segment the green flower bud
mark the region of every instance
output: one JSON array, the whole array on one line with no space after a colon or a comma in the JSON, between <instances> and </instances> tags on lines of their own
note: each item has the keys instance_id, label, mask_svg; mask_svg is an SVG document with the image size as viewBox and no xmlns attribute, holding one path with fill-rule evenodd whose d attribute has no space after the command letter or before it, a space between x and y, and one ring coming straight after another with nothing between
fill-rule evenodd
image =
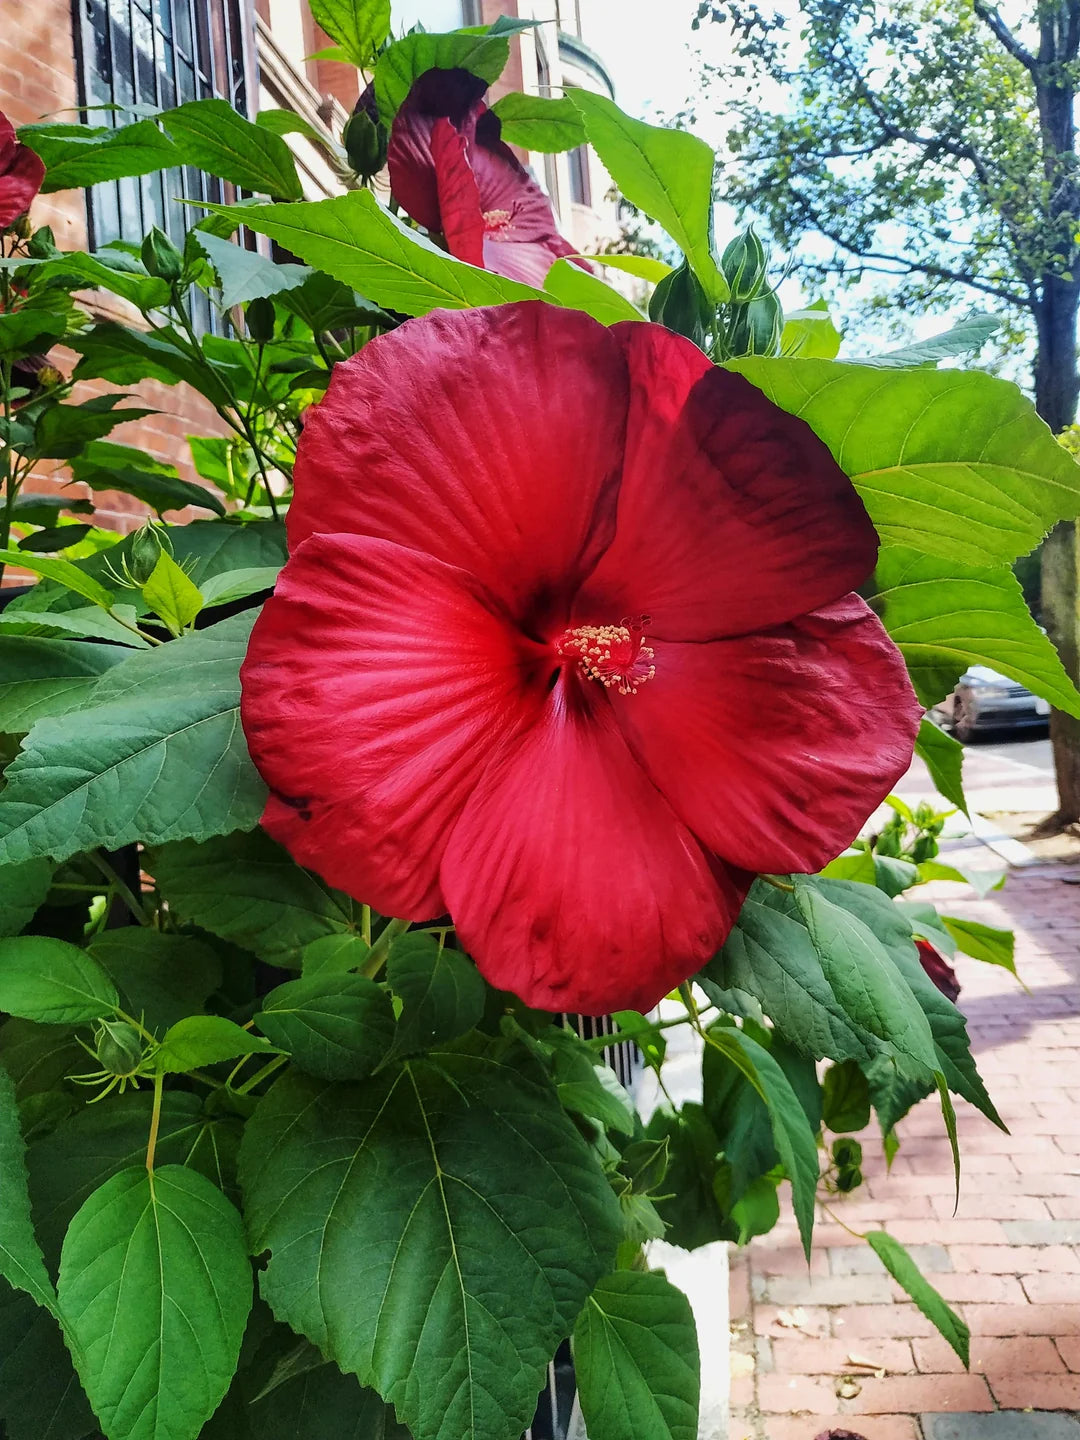
<instances>
[{"instance_id":1,"label":"green flower bud","mask_svg":"<svg viewBox=\"0 0 1080 1440\"><path fill-rule=\"evenodd\" d=\"M28 241L33 233L33 227L28 213L24 213L13 221L8 228L19 240Z\"/></svg>"},{"instance_id":2,"label":"green flower bud","mask_svg":"<svg viewBox=\"0 0 1080 1440\"><path fill-rule=\"evenodd\" d=\"M183 255L163 231L154 226L144 240L141 249L141 258L150 275L172 282L179 279L183 270Z\"/></svg>"},{"instance_id":3,"label":"green flower bud","mask_svg":"<svg viewBox=\"0 0 1080 1440\"><path fill-rule=\"evenodd\" d=\"M28 254L33 258L46 260L53 258L61 253L55 243L55 238L51 227L43 226L35 231L29 240L27 248Z\"/></svg>"},{"instance_id":4,"label":"green flower bud","mask_svg":"<svg viewBox=\"0 0 1080 1440\"><path fill-rule=\"evenodd\" d=\"M134 1074L142 1062L144 1055L143 1040L135 1029L126 1022L102 1020L97 1028L95 1038L95 1054L104 1071L114 1076L127 1077Z\"/></svg>"},{"instance_id":5,"label":"green flower bud","mask_svg":"<svg viewBox=\"0 0 1080 1440\"><path fill-rule=\"evenodd\" d=\"M136 587L140 588L148 582L154 571L163 548L159 527L152 522L148 522L133 534L126 568L129 578Z\"/></svg>"},{"instance_id":6,"label":"green flower bud","mask_svg":"<svg viewBox=\"0 0 1080 1440\"><path fill-rule=\"evenodd\" d=\"M267 298L257 298L248 303L245 314L246 327L248 338L262 345L274 339L275 311L272 301Z\"/></svg>"},{"instance_id":7,"label":"green flower bud","mask_svg":"<svg viewBox=\"0 0 1080 1440\"><path fill-rule=\"evenodd\" d=\"M728 337L728 350L731 357L775 355L779 353L783 326L783 309L775 292L767 292L746 304L736 307L734 318Z\"/></svg>"},{"instance_id":8,"label":"green flower bud","mask_svg":"<svg viewBox=\"0 0 1080 1440\"><path fill-rule=\"evenodd\" d=\"M365 109L357 109L345 124L342 137L350 165L362 180L368 180L380 172L386 163L388 140L387 128L380 122L374 120Z\"/></svg>"},{"instance_id":9,"label":"green flower bud","mask_svg":"<svg viewBox=\"0 0 1080 1440\"><path fill-rule=\"evenodd\" d=\"M54 365L44 363L36 373L36 380L38 385L46 389L53 389L64 383L65 376Z\"/></svg>"},{"instance_id":10,"label":"green flower bud","mask_svg":"<svg viewBox=\"0 0 1080 1440\"><path fill-rule=\"evenodd\" d=\"M704 350L715 319L715 309L688 265L684 263L656 284L649 303L649 318L684 336Z\"/></svg>"},{"instance_id":11,"label":"green flower bud","mask_svg":"<svg viewBox=\"0 0 1080 1440\"><path fill-rule=\"evenodd\" d=\"M741 304L754 300L768 287L767 274L769 262L769 252L750 224L743 233L730 242L724 251L721 260L721 269L729 284L732 303Z\"/></svg>"}]
</instances>

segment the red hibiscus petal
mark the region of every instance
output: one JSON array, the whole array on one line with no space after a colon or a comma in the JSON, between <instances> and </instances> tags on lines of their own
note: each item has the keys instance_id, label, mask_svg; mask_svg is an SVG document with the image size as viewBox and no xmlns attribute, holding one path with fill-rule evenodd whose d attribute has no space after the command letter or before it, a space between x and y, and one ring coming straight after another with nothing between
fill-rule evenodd
<instances>
[{"instance_id":1,"label":"red hibiscus petal","mask_svg":"<svg viewBox=\"0 0 1080 1440\"><path fill-rule=\"evenodd\" d=\"M27 211L40 190L45 174L44 163L37 154L26 146L19 144L14 147L14 154L7 161L0 176L0 228L8 226L19 216Z\"/></svg>"},{"instance_id":2,"label":"red hibiscus petal","mask_svg":"<svg viewBox=\"0 0 1080 1440\"><path fill-rule=\"evenodd\" d=\"M435 169L441 226L451 253L457 258L484 268L484 223L476 179L467 160L465 138L444 118L436 121L431 133L431 152Z\"/></svg>"},{"instance_id":3,"label":"red hibiscus petal","mask_svg":"<svg viewBox=\"0 0 1080 1440\"><path fill-rule=\"evenodd\" d=\"M669 640L705 640L749 633L785 622L854 590L872 572L877 552L877 536L857 494L824 445L804 422L783 412L743 378L712 365L691 343L659 326L629 322L612 327L626 349L631 379L631 405L616 539L592 577L575 613L583 623L614 623L625 613L648 612L656 635Z\"/></svg>"},{"instance_id":4,"label":"red hibiscus petal","mask_svg":"<svg viewBox=\"0 0 1080 1440\"><path fill-rule=\"evenodd\" d=\"M486 234L483 241L483 255L485 268L511 279L543 289L547 274L555 260L564 255L575 253L572 246L557 236L534 241L520 241L512 235Z\"/></svg>"},{"instance_id":5,"label":"red hibiscus petal","mask_svg":"<svg viewBox=\"0 0 1080 1440\"><path fill-rule=\"evenodd\" d=\"M296 495L287 520L292 548L314 532L366 532L431 554L475 574L539 639L545 609L563 624L571 597L613 533L615 492L622 457L627 398L625 369L619 344L605 327L583 314L535 302L457 312L439 312L408 322L336 367L326 397L307 412L295 473Z\"/></svg>"},{"instance_id":6,"label":"red hibiscus petal","mask_svg":"<svg viewBox=\"0 0 1080 1440\"><path fill-rule=\"evenodd\" d=\"M463 131L467 138L472 135L486 82L465 70L428 70L417 79L392 122L387 155L391 188L394 197L412 218L427 229L438 231L443 229L435 161L432 154L432 133L437 120L445 116L452 128Z\"/></svg>"},{"instance_id":7,"label":"red hibiscus petal","mask_svg":"<svg viewBox=\"0 0 1080 1440\"><path fill-rule=\"evenodd\" d=\"M852 596L763 634L705 644L655 643L655 676L630 696L608 691L629 745L678 814L705 846L735 865L767 873L814 872L840 853L908 767L921 714L900 655L875 616L858 596Z\"/></svg>"},{"instance_id":8,"label":"red hibiscus petal","mask_svg":"<svg viewBox=\"0 0 1080 1440\"><path fill-rule=\"evenodd\" d=\"M532 720L544 698L544 678L536 688L535 649L490 609L474 578L429 556L364 536L314 536L291 556L254 629L242 672L242 720L253 760L272 791L262 824L297 859L333 884L385 913L421 920L445 912L437 877L446 837L499 743Z\"/></svg>"},{"instance_id":9,"label":"red hibiscus petal","mask_svg":"<svg viewBox=\"0 0 1080 1440\"><path fill-rule=\"evenodd\" d=\"M573 686L558 685L541 720L487 771L451 835L442 865L441 884L461 941L490 983L511 991L536 1008L594 1015L626 1007L645 1011L710 958L733 924L750 879L712 863L632 757L606 704L573 703Z\"/></svg>"},{"instance_id":10,"label":"red hibiscus petal","mask_svg":"<svg viewBox=\"0 0 1080 1440\"><path fill-rule=\"evenodd\" d=\"M510 229L506 238L515 242L544 241L557 236L557 226L549 198L501 138L501 125L495 113L480 106L477 114L474 139L469 148L470 160L477 179L482 209L486 214L506 214L509 218Z\"/></svg>"}]
</instances>

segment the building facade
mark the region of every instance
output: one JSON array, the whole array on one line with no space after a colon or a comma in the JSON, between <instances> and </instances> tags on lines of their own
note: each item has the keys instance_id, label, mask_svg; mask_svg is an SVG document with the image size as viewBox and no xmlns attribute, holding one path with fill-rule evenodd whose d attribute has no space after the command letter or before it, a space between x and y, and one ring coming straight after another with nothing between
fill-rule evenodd
<instances>
[{"instance_id":1,"label":"building facade","mask_svg":"<svg viewBox=\"0 0 1080 1440\"><path fill-rule=\"evenodd\" d=\"M83 107L92 122L107 123L118 107L167 108L191 100L219 95L249 117L269 108L292 110L316 130L336 140L359 93L361 78L356 68L313 56L332 42L315 24L307 0L4 0L5 43L0 50L0 107L16 126L40 120L74 118ZM599 57L590 49L582 12L597 0L402 0L394 5L394 31L398 36L420 21L429 32L494 21L501 13L543 21L512 40L510 62L492 97L514 90L557 97L574 85L612 94L612 84ZM94 248L118 239L138 243L155 224L180 245L193 210L185 201L228 199L220 183L188 167L37 198L31 215L36 224L50 224L61 249ZM550 196L561 230L580 250L595 250L618 230L610 182L592 152L584 146L568 155L522 155ZM220 434L220 422L200 396L148 381L138 388L140 401L160 413L117 428L113 439L141 447L186 469L188 434ZM289 135L306 195L313 199L336 193L342 188L321 148L299 135ZM100 522L126 529L140 520L143 508L129 496L98 497ZM116 297L96 294L89 303L99 313L129 319Z\"/></svg>"}]
</instances>

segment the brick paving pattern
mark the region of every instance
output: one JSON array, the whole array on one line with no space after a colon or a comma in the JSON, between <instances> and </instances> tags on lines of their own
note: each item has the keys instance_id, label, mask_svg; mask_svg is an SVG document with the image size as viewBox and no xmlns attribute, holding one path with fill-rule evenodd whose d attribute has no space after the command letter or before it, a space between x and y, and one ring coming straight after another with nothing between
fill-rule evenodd
<instances>
[{"instance_id":1,"label":"brick paving pattern","mask_svg":"<svg viewBox=\"0 0 1080 1440\"><path fill-rule=\"evenodd\" d=\"M1010 1436L1051 1434L1073 1430L1067 1414L1080 1411L1080 870L1050 866L1012 872L1004 890L980 901L956 886L934 885L918 892L950 913L1016 930L1016 962L1027 992L1003 969L960 957L961 1000L982 1074L1011 1135L1004 1135L968 1106L957 1102L963 1170L959 1208L955 1211L951 1154L936 1102L922 1103L899 1127L901 1150L887 1176L876 1131L864 1134L864 1186L830 1204L834 1214L855 1231L883 1226L909 1247L938 1290L964 1316L972 1332L970 1373L859 1240L821 1212L809 1271L789 1214L772 1235L731 1256L732 1440L809 1440L830 1427L854 1431L870 1440L935 1440L948 1434ZM1059 1411L1058 1419L1006 1415L972 1430L978 1413ZM973 1417L952 1425L950 1413Z\"/></svg>"}]
</instances>

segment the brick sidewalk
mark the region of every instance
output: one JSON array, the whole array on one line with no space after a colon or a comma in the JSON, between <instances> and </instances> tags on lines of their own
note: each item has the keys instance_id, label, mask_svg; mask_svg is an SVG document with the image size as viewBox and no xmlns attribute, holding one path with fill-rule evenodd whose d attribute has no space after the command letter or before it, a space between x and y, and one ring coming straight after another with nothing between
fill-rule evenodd
<instances>
[{"instance_id":1,"label":"brick sidewalk","mask_svg":"<svg viewBox=\"0 0 1080 1440\"><path fill-rule=\"evenodd\" d=\"M732 1255L732 1440L807 1440L832 1427L853 1430L871 1440L921 1440L920 1415L1029 1409L1080 1412L1080 883L1080 870L1047 867L1012 873L1004 890L981 902L956 886L935 885L918 891L951 913L1016 930L1017 965L1030 994L1002 969L960 957L961 1003L986 1085L1012 1135L1004 1135L962 1101L958 1108L963 1174L959 1209L955 1215L950 1150L936 1102L924 1102L900 1125L901 1151L886 1177L878 1133L864 1134L866 1184L832 1208L856 1231L883 1225L908 1246L941 1294L963 1314L972 1331L970 1374L859 1241L822 1213L809 1274L790 1217L769 1236Z\"/></svg>"}]
</instances>

